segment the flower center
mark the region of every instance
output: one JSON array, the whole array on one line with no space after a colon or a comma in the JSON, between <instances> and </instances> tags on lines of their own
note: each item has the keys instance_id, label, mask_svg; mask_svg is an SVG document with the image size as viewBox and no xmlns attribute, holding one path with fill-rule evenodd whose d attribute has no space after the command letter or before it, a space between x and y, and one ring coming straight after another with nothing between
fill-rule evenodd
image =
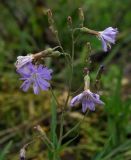
<instances>
[{"instance_id":1,"label":"flower center","mask_svg":"<svg viewBox=\"0 0 131 160\"><path fill-rule=\"evenodd\" d=\"M32 76L33 79L37 79L38 77L38 73L33 73Z\"/></svg>"}]
</instances>

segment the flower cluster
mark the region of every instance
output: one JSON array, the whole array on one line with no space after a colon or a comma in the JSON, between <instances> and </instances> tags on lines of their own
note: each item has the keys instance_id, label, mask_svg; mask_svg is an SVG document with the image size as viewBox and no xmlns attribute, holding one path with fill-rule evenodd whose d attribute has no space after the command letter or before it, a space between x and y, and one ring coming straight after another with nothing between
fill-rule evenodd
<instances>
[{"instance_id":1,"label":"flower cluster","mask_svg":"<svg viewBox=\"0 0 131 160\"><path fill-rule=\"evenodd\" d=\"M50 89L50 81L52 78L52 74L53 70L46 67L41 64L40 65L41 60L45 60L45 58L50 57L56 57L64 55L67 59L67 61L71 67L72 72L73 70L74 53L75 43L75 31L79 31L84 32L88 34L94 35L96 37L102 42L102 47L105 52L107 52L109 48L110 50L111 48L111 44L114 44L117 36L118 32L117 28L115 28L109 27L102 31L97 31L84 27L84 14L82 8L79 8L79 12L80 22L81 20L80 28L76 28L72 27L72 19L69 15L68 18L68 23L70 28L71 26L71 33L72 45L71 54L65 52L62 46L58 36L58 32L55 28L51 10L47 10L49 25L50 23L50 28L54 34L57 38L59 46L57 46L53 48L49 48L45 50L38 53L32 54L25 56L18 56L15 64L17 73L21 76L20 80L24 81L23 82L20 87L24 92L28 91L31 86L33 89L34 94L38 95L39 94L41 90L46 91ZM74 107L78 104L82 104L82 112L84 113L88 111L86 110L95 111L96 104L97 105L104 105L104 103L100 98L99 94L95 93L93 93L90 89L90 82L89 69L85 67L84 70L84 90L79 94L72 98L70 102L70 107ZM51 152L52 156L53 157L57 157L58 147L53 147L55 146L54 142L47 137L46 134L39 125L34 128L39 132L41 136L39 138L43 137L47 145ZM65 107L67 106L69 98L70 92L70 90L69 91L65 103L62 107L61 121L60 132L60 136L58 140L59 142L59 149L61 146L61 142L63 138L64 138L75 129L77 125L71 130L64 135L65 136L62 135L64 118ZM21 160L25 160L26 158L26 150L27 145L33 143L31 142L24 146L20 151L20 158ZM101 76L102 70L100 70L97 74L96 79L97 83L99 81ZM54 112L54 108L57 105L53 105L52 108L52 117L56 117L57 112ZM57 98L53 92L52 93L57 104L59 105ZM72 76L70 79L69 89L72 89L71 88L72 80ZM91 63L90 62L90 57L87 57L87 62ZM90 53L91 48L88 48ZM51 125L54 125L53 121ZM102 65L101 69L104 67ZM59 50L55 50L58 49L59 47Z\"/></svg>"},{"instance_id":2,"label":"flower cluster","mask_svg":"<svg viewBox=\"0 0 131 160\"><path fill-rule=\"evenodd\" d=\"M38 65L33 64L32 62L35 58L35 54L34 57L31 53L31 55L24 56L20 56L18 57L16 62L15 65L17 69L17 74L18 72L21 76L21 78L20 79L24 81L21 86L20 88L24 91L26 92L29 88L31 85L33 88L34 94L39 94L40 90L48 90L50 86L49 80L50 81L52 77L52 70L45 67L42 64ZM74 106L79 103L82 103L82 111L85 112L86 112L87 109L91 109L89 110L93 111L95 110L95 106L96 104L101 105L105 104L100 100L100 96L97 94L91 92L89 88L90 83L90 79L88 75L86 75L84 79L85 81L85 87L83 92L72 99L70 105L73 106ZM103 31L98 32L96 31L91 30L87 28L83 27L82 30L91 34L97 35L98 37L102 42L103 49L106 53L108 50L108 48L111 48L111 44L114 44L115 42L116 36L118 32L117 28L108 27L108 28ZM37 57L41 57L42 53L46 53L48 51L45 52L40 52ZM48 50L49 53L54 50Z\"/></svg>"}]
</instances>

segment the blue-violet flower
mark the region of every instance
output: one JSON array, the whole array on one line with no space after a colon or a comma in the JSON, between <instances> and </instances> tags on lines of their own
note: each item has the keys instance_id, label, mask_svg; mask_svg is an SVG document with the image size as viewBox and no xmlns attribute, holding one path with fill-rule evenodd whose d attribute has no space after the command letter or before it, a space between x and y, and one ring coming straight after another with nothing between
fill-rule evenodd
<instances>
[{"instance_id":1,"label":"blue-violet flower","mask_svg":"<svg viewBox=\"0 0 131 160\"><path fill-rule=\"evenodd\" d=\"M111 42L113 45L115 42L116 36L118 33L118 29L116 28L109 27L107 28L103 31L100 31L98 36L101 40L102 42L102 46L104 51L107 52L109 48L110 50L111 46Z\"/></svg>"},{"instance_id":2,"label":"blue-violet flower","mask_svg":"<svg viewBox=\"0 0 131 160\"><path fill-rule=\"evenodd\" d=\"M47 68L40 64L41 65L35 65L31 63L28 63L22 67L18 69L17 68L17 72L23 77L21 78L20 79L24 81L20 88L25 92L29 89L30 86L34 86L33 87L34 94L38 94L41 88L41 90L48 90L49 86L50 88L50 83L47 81L51 80L52 77L51 72L52 74L52 70Z\"/></svg>"},{"instance_id":3,"label":"blue-violet flower","mask_svg":"<svg viewBox=\"0 0 131 160\"><path fill-rule=\"evenodd\" d=\"M100 100L100 96L98 94L92 93L89 89L84 91L83 92L76 96L72 99L70 104L71 106L72 107L78 104L78 103L82 103L82 112L86 112L87 108L88 109L92 111L95 111L95 106L96 104L101 105L102 105L105 103Z\"/></svg>"}]
</instances>

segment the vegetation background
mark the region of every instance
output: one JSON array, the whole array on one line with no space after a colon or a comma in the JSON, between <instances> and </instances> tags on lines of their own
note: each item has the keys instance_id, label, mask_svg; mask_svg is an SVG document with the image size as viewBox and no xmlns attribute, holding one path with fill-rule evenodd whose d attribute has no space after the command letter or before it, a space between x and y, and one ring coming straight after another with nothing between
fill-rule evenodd
<instances>
[{"instance_id":1,"label":"vegetation background","mask_svg":"<svg viewBox=\"0 0 131 160\"><path fill-rule=\"evenodd\" d=\"M85 14L85 20L84 25L95 30L103 30L110 26L119 28L119 35L115 45L114 45L109 53L103 53L101 46L101 42L95 38L84 34L80 34L75 49L75 69L72 87L72 91L76 91L83 84L83 67L87 65L85 61L87 54L86 42L90 42L92 47L91 58L91 79L93 84L98 68L102 64L104 64L105 68L104 74L102 75L101 84L99 90L102 94L102 98L106 104L104 107L97 107L95 112L89 113L80 127L79 132L80 132L75 141L66 146L61 154L62 160L83 160L87 159L98 160L131 160L131 93L130 83L131 73L131 63L130 65L131 56L131 0L56 0L11 0L1 0L0 3L0 64L0 160L17 160L19 155L20 148L36 136L35 125L40 124L47 134L49 133L50 115L50 92L43 92L37 96L33 95L31 90L27 93L23 93L19 88L21 83L18 79L19 77L16 73L14 64L18 55L25 55L29 53L35 53L50 47L55 47L58 43L55 37L49 28L46 11L49 7L52 10L56 26L57 26L62 44L66 51L70 53L71 45L71 38L67 22L67 17L72 16L73 26L76 27L81 23L78 14L78 8L82 7ZM54 70L52 83L59 100L62 104L67 94L67 87L64 80L66 78L69 71L64 62L64 59L62 58L47 59L45 64ZM37 139L28 149L27 154L28 160L47 160L47 150L44 143ZM64 132L68 131L71 128L82 118L81 106L79 106L67 113L64 123ZM65 143L77 135L77 131L75 131L62 142ZM58 127L59 125L59 107L58 109Z\"/></svg>"}]
</instances>

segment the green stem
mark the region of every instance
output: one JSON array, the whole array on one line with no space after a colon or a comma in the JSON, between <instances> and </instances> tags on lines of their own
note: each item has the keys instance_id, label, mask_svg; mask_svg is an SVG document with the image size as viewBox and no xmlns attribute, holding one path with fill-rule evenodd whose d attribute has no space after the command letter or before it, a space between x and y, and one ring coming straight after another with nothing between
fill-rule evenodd
<instances>
[{"instance_id":1,"label":"green stem","mask_svg":"<svg viewBox=\"0 0 131 160\"><path fill-rule=\"evenodd\" d=\"M73 65L74 57L74 42L75 44L74 39L74 33L73 29L71 33L72 43L72 63Z\"/></svg>"},{"instance_id":2,"label":"green stem","mask_svg":"<svg viewBox=\"0 0 131 160\"><path fill-rule=\"evenodd\" d=\"M62 111L61 118L60 133L59 142L58 145L59 143L58 147L60 147L62 139L63 132L64 120L64 112L66 111L64 111L67 106L68 100L69 100L71 87L73 75L73 69L74 55L74 42L75 44L74 39L74 34L75 30L72 29L71 32L72 45L71 54L72 55L71 60L71 65L72 63L71 67L72 75L71 73L71 78L69 84L69 88L68 95L66 99L66 101L64 107Z\"/></svg>"},{"instance_id":3,"label":"green stem","mask_svg":"<svg viewBox=\"0 0 131 160\"><path fill-rule=\"evenodd\" d=\"M80 31L90 34L97 36L99 35L99 32L94 30L88 29L90 28L83 27L79 29L81 30Z\"/></svg>"},{"instance_id":4,"label":"green stem","mask_svg":"<svg viewBox=\"0 0 131 160\"><path fill-rule=\"evenodd\" d=\"M66 137L72 132L79 127L80 127L80 126L89 112L89 109L83 117L81 121L79 122L70 130L64 135L63 135L62 139L64 139Z\"/></svg>"},{"instance_id":5,"label":"green stem","mask_svg":"<svg viewBox=\"0 0 131 160\"><path fill-rule=\"evenodd\" d=\"M57 106L59 106L59 103L55 95L51 86L50 85L50 90L52 95L54 98L56 102Z\"/></svg>"},{"instance_id":6,"label":"green stem","mask_svg":"<svg viewBox=\"0 0 131 160\"><path fill-rule=\"evenodd\" d=\"M56 157L58 156L57 151L57 143L58 145L57 138L56 130L57 126L57 104L54 94L52 94L52 98L51 111L51 141L53 144L53 151L50 150L49 153L49 159L52 160L58 160Z\"/></svg>"},{"instance_id":7,"label":"green stem","mask_svg":"<svg viewBox=\"0 0 131 160\"><path fill-rule=\"evenodd\" d=\"M58 145L58 149L59 149L62 141L63 130L64 122L64 112L63 110L61 114L61 118L60 123L61 121L60 126L60 132Z\"/></svg>"},{"instance_id":8,"label":"green stem","mask_svg":"<svg viewBox=\"0 0 131 160\"><path fill-rule=\"evenodd\" d=\"M59 138L58 147L59 148L61 144L63 132L64 120L64 115L65 111L64 111L67 105L70 93L70 89L69 88L67 99L66 97L66 101L64 107L62 109L61 117L60 130ZM59 36L57 31L56 34L56 38L61 49L64 54L64 50L60 41ZM66 60L68 65L72 68L72 65L70 65L70 54L69 56L69 60L68 58L65 54L65 58ZM70 82L69 81L69 86L71 86Z\"/></svg>"}]
</instances>

